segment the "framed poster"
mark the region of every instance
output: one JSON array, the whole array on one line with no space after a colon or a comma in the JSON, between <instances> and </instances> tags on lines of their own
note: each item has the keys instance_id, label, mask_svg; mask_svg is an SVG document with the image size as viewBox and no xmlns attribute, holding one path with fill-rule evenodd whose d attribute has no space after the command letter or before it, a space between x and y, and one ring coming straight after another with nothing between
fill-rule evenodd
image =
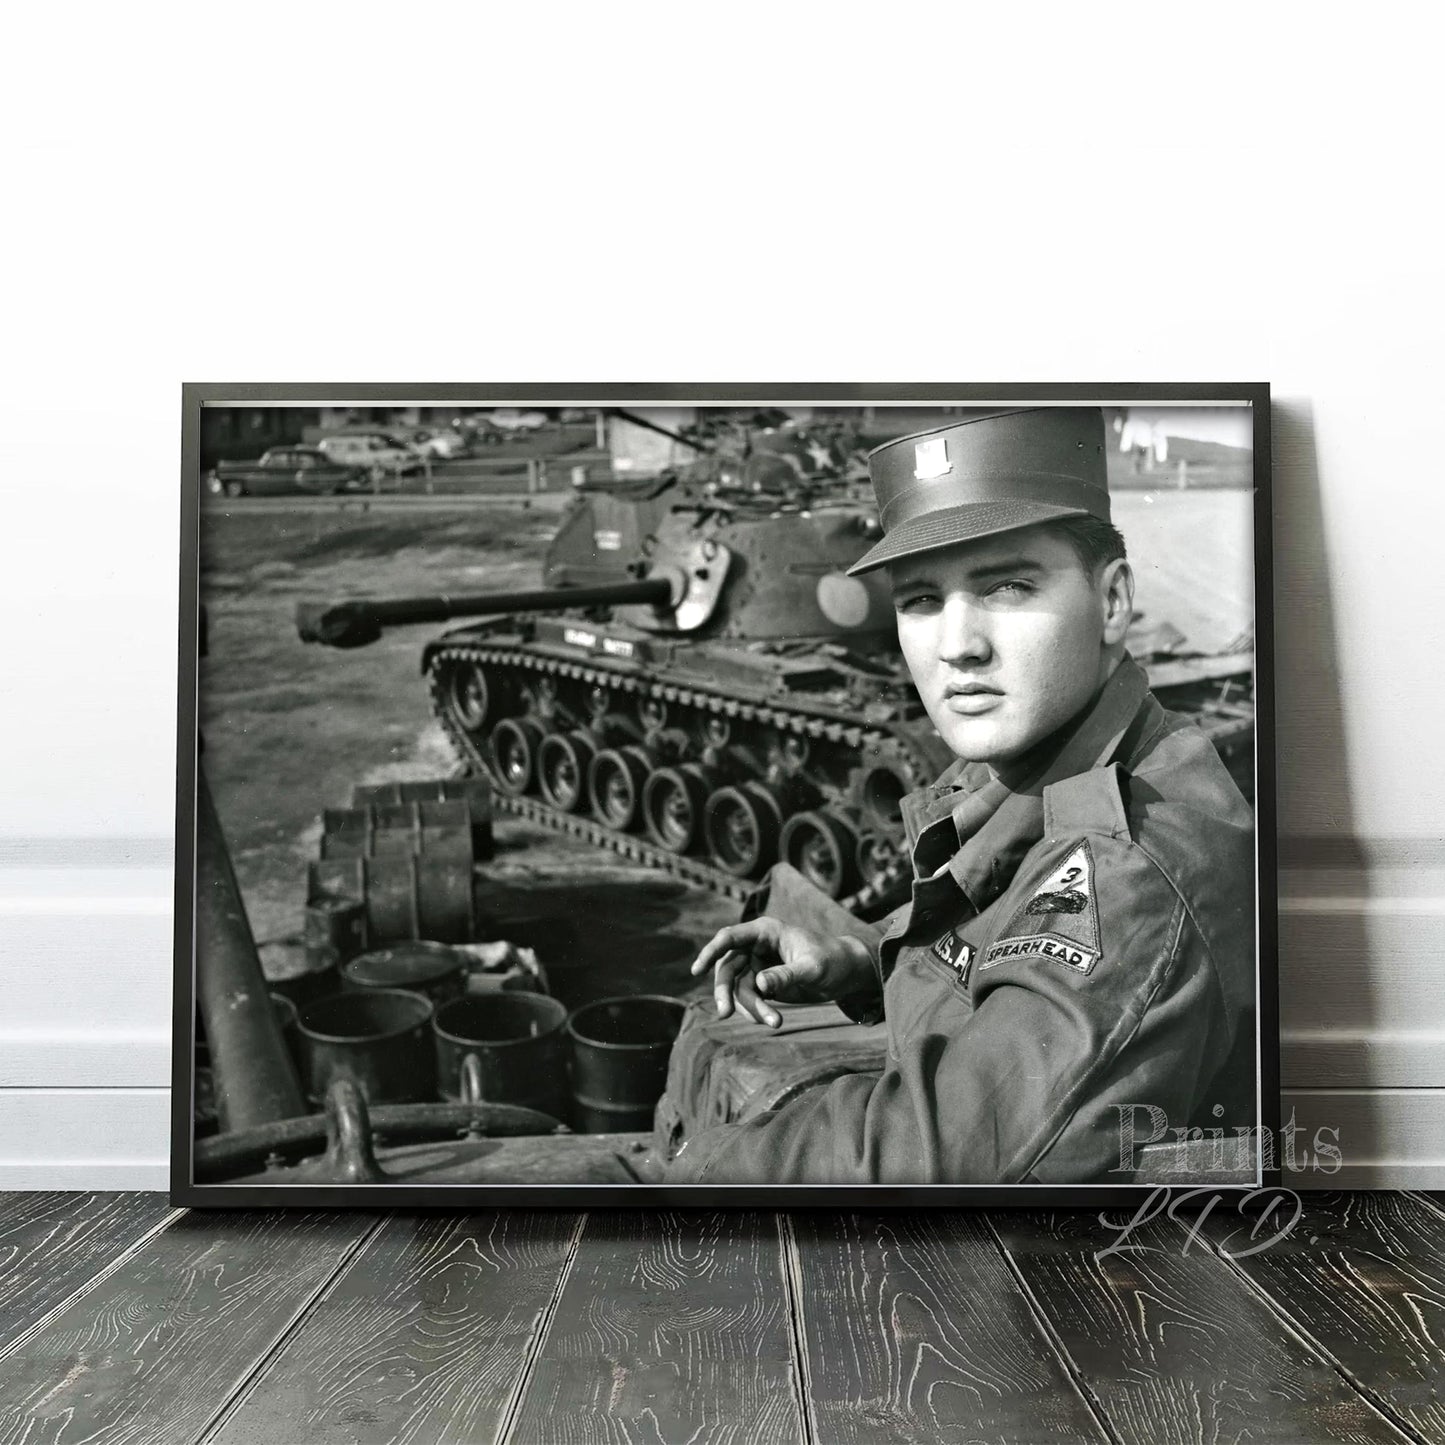
<instances>
[{"instance_id":1,"label":"framed poster","mask_svg":"<svg viewBox=\"0 0 1445 1445\"><path fill-rule=\"evenodd\" d=\"M1278 1077L1271 688L1269 396L1265 385L189 386L184 389L173 1198L179 1205L1130 1202L1163 1185L1248 1191L1277 1183Z\"/></svg>"}]
</instances>

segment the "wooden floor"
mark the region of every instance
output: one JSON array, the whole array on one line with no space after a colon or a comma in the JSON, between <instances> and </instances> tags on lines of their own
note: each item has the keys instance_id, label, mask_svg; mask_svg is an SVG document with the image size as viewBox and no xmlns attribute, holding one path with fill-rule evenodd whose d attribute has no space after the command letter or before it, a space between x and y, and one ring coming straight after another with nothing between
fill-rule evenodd
<instances>
[{"instance_id":1,"label":"wooden floor","mask_svg":"<svg viewBox=\"0 0 1445 1445\"><path fill-rule=\"evenodd\" d=\"M1445 1197L1366 1193L1303 1197L1303 1213L1289 1238L1248 1256L1248 1224L1219 1210L1203 1221L1154 1219L1130 1241L1148 1247L1100 1255L1117 1237L1093 1212L765 1212L181 1213L154 1195L0 1194L0 1445L204 1442L311 1445L369 1442L924 1442L1445 1441Z\"/></svg>"}]
</instances>

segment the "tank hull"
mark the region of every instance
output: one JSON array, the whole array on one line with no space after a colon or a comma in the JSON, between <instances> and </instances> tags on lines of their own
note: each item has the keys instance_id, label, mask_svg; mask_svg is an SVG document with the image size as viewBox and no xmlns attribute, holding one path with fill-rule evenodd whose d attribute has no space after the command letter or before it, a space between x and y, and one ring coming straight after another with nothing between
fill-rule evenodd
<instances>
[{"instance_id":1,"label":"tank hull","mask_svg":"<svg viewBox=\"0 0 1445 1445\"><path fill-rule=\"evenodd\" d=\"M864 639L870 650L848 650L824 639L777 645L662 639L618 623L564 618L511 618L446 634L427 649L423 662L435 713L465 770L492 776L500 808L732 897L745 899L773 861L789 861L826 892L866 916L885 910L906 886L899 799L931 781L953 760L916 700L899 655L885 638ZM1172 658L1144 663L1162 703L1197 718L1248 794L1253 768L1252 653L1220 658Z\"/></svg>"}]
</instances>

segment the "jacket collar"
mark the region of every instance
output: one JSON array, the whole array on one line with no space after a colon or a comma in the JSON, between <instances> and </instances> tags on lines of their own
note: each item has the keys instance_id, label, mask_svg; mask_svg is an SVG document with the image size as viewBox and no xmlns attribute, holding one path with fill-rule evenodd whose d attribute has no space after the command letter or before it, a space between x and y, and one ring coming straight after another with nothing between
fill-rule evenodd
<instances>
[{"instance_id":1,"label":"jacket collar","mask_svg":"<svg viewBox=\"0 0 1445 1445\"><path fill-rule=\"evenodd\" d=\"M1127 654L1084 712L1034 749L1011 785L993 776L984 765L959 761L948 768L934 786L905 796L900 807L916 871L925 877L947 861L949 874L979 912L1008 886L1023 856L1042 838L1044 829L1043 792L1051 784L1115 761L1126 749L1126 739L1150 698L1144 671ZM951 818L953 829L937 826Z\"/></svg>"}]
</instances>

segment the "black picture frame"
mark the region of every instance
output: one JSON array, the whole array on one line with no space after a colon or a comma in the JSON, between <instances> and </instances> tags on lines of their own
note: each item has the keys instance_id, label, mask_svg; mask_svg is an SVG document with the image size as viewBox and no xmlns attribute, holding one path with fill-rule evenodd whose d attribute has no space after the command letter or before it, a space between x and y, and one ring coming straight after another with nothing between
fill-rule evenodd
<instances>
[{"instance_id":1,"label":"black picture frame","mask_svg":"<svg viewBox=\"0 0 1445 1445\"><path fill-rule=\"evenodd\" d=\"M721 1205L916 1207L1039 1205L1134 1207L1158 1191L1151 1184L693 1185L258 1184L196 1181L194 1172L197 985L197 848L202 799L198 702L202 688L201 525L203 504L202 415L207 408L338 406L381 408L428 404L462 407L635 408L646 406L802 406L1019 408L1030 405L1128 407L1205 405L1247 407L1252 420L1256 869L1258 1124L1262 1141L1254 1179L1217 1186L1221 1193L1246 1199L1281 1186L1279 1163L1268 1146L1280 1130L1277 936L1273 584L1269 385L1262 383L679 384L675 383L377 384L189 384L182 391L177 750L174 1031L172 1089L171 1201L178 1207L271 1207L678 1206Z\"/></svg>"}]
</instances>

